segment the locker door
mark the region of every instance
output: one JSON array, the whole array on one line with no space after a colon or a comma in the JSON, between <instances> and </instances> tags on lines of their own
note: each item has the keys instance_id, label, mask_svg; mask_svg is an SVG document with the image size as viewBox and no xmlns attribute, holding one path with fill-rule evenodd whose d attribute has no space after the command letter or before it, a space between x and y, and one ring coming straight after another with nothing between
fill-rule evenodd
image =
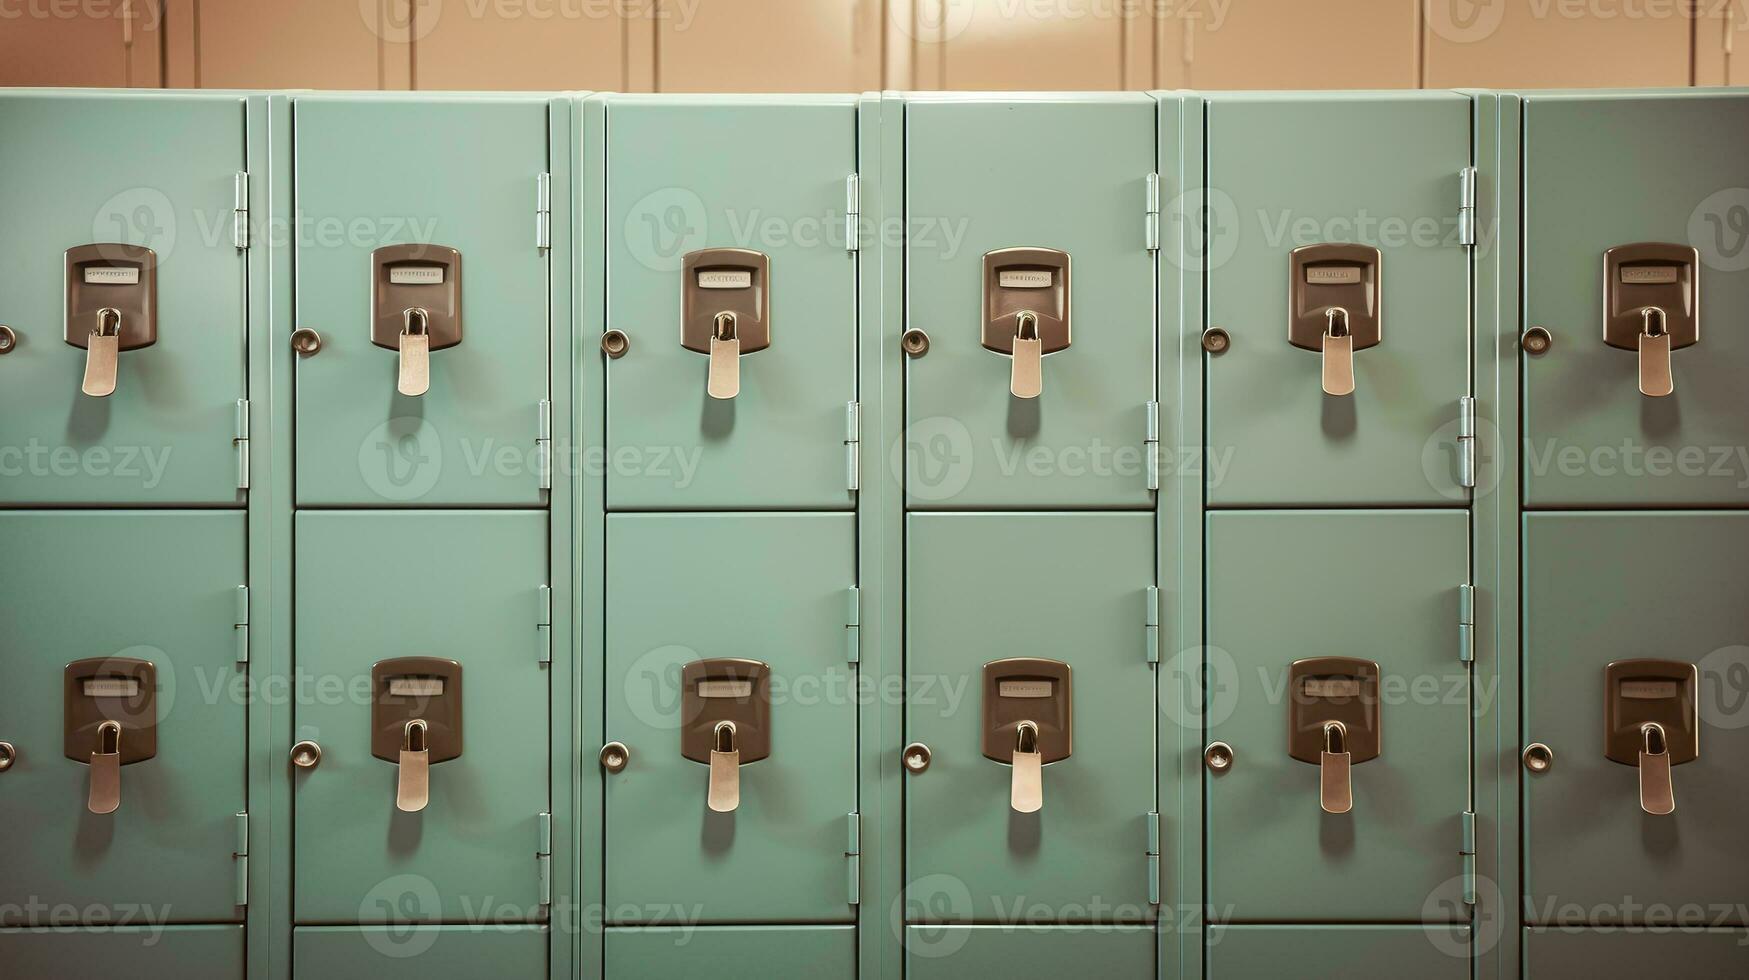
<instances>
[{"instance_id":1,"label":"locker door","mask_svg":"<svg viewBox=\"0 0 1749 980\"><path fill-rule=\"evenodd\" d=\"M856 171L856 107L850 96L765 101L616 98L609 106L608 218L609 240L608 326L626 336L630 346L607 361L608 506L615 510L764 508L850 509L856 496L849 488L846 442L848 405L856 399L856 255L845 247L846 180ZM725 359L710 354L719 313L734 316L727 340Z\"/></svg>"},{"instance_id":2,"label":"locker door","mask_svg":"<svg viewBox=\"0 0 1749 980\"><path fill-rule=\"evenodd\" d=\"M1210 925L1207 934L1207 976L1212 980L1269 980L1290 975L1303 980L1395 980L1408 975L1436 980L1468 980L1474 969L1466 953L1471 941L1469 925L1431 925L1423 926L1338 926L1300 925L1252 926Z\"/></svg>"},{"instance_id":3,"label":"locker door","mask_svg":"<svg viewBox=\"0 0 1749 980\"><path fill-rule=\"evenodd\" d=\"M1226 350L1207 356L1207 428L1211 455L1228 454L1231 466L1208 489L1210 505L1440 504L1466 499L1456 466L1435 440L1455 447L1460 397L1469 395L1469 256L1458 235L1459 171L1470 163L1470 100L1454 93L1357 96L1217 96L1207 108L1207 326L1229 335Z\"/></svg>"},{"instance_id":4,"label":"locker door","mask_svg":"<svg viewBox=\"0 0 1749 980\"><path fill-rule=\"evenodd\" d=\"M689 909L705 924L761 922L851 922L850 814L857 809L857 713L847 623L855 572L855 527L851 514L614 515L608 519L607 733L626 748L625 768L606 776L606 890L612 925L663 925L663 910Z\"/></svg>"},{"instance_id":5,"label":"locker door","mask_svg":"<svg viewBox=\"0 0 1749 980\"><path fill-rule=\"evenodd\" d=\"M1742 644L1741 581L1749 548L1749 516L1716 512L1647 514L1594 512L1579 514L1532 514L1525 519L1525 738L1552 750L1552 765L1524 773L1527 913L1533 925L1667 925L1679 908L1707 910L1705 925L1749 925L1741 901L1749 851L1736 818L1749 803L1749 787L1740 776L1749 753L1749 652ZM1664 723L1673 757L1668 772L1675 812L1654 815L1643 808L1641 789L1647 772L1637 752L1606 755L1606 731L1632 726L1614 722L1618 712L1663 711L1663 694L1675 695L1671 717L1643 716ZM1682 682L1609 684L1605 672L1610 663L1650 659L1693 668L1694 689ZM1699 757L1682 761L1686 728Z\"/></svg>"},{"instance_id":6,"label":"locker door","mask_svg":"<svg viewBox=\"0 0 1749 980\"><path fill-rule=\"evenodd\" d=\"M1149 413L1156 396L1154 264L1146 239L1147 178L1155 169L1155 101L1138 94L1001 101L916 97L906 106L906 329L927 337L927 344L906 362L906 448L892 464L903 469L909 507L924 509L974 509L984 507L1149 508Z\"/></svg>"},{"instance_id":7,"label":"locker door","mask_svg":"<svg viewBox=\"0 0 1749 980\"><path fill-rule=\"evenodd\" d=\"M1151 514L1023 514L912 514L908 519L907 571L906 740L929 749L927 769L912 768L906 780L906 918L914 924L996 922L1016 904L1050 922L1144 922L1154 914L1148 872L1149 814L1156 809L1154 787L1155 676L1148 660L1147 589L1153 584L1154 526ZM1032 759L1022 758L1022 722L1033 722ZM1026 780L1032 780L1033 806L1023 811Z\"/></svg>"},{"instance_id":8,"label":"locker door","mask_svg":"<svg viewBox=\"0 0 1749 980\"><path fill-rule=\"evenodd\" d=\"M538 505L543 501L542 406L549 389L548 257L536 240L537 180L547 169L547 103L529 98L462 98L414 101L361 97L300 97L294 102L297 248L296 326L319 336L319 350L298 355L296 371L297 500L300 505Z\"/></svg>"},{"instance_id":9,"label":"locker door","mask_svg":"<svg viewBox=\"0 0 1749 980\"><path fill-rule=\"evenodd\" d=\"M241 502L236 438L239 399L245 399L246 255L231 238L238 172L245 171L245 106L238 96L123 97L40 93L0 96L0 170L10 175L0 194L8 229L0 244L0 366L0 504L231 505ZM85 395L89 336L97 322L86 310L126 308L120 320L111 395ZM93 262L77 262L70 277L68 249L105 245ZM133 283L105 281L111 273L135 278ZM68 343L69 327L81 346Z\"/></svg>"},{"instance_id":10,"label":"locker door","mask_svg":"<svg viewBox=\"0 0 1749 980\"><path fill-rule=\"evenodd\" d=\"M1231 748L1227 765L1206 771L1208 901L1232 922L1467 922L1460 877L1463 818L1469 799L1470 674L1459 649L1459 585L1468 581L1468 516L1461 512L1245 512L1211 513L1208 524L1208 635L1211 685L1208 739ZM1333 745L1327 725L1343 726Z\"/></svg>"},{"instance_id":11,"label":"locker door","mask_svg":"<svg viewBox=\"0 0 1749 980\"><path fill-rule=\"evenodd\" d=\"M184 980L238 980L245 976L244 925L193 925L161 929L149 926L106 926L90 930L36 929L0 929L0 961L6 964L10 975L28 978L46 977L83 978L109 976L171 976Z\"/></svg>"},{"instance_id":12,"label":"locker door","mask_svg":"<svg viewBox=\"0 0 1749 980\"><path fill-rule=\"evenodd\" d=\"M1749 393L1740 381L1749 366L1749 340L1740 326L1749 304L1749 189L1745 189L1740 160L1749 148L1749 97L1708 93L1703 95L1536 97L1527 100L1525 128L1525 330L1543 329L1552 341L1544 353L1523 356L1526 505L1532 508L1634 506L1743 506L1749 496ZM1616 309L1659 305L1678 318L1688 304L1697 304L1687 347L1681 319L1672 319L1668 395L1642 395L1636 330L1630 329L1619 347L1605 343L1606 289L1614 285ZM1605 252L1640 243L1660 243L1689 252L1689 262L1661 268L1673 282L1638 285L1620 281L1632 265L1607 276Z\"/></svg>"},{"instance_id":13,"label":"locker door","mask_svg":"<svg viewBox=\"0 0 1749 980\"><path fill-rule=\"evenodd\" d=\"M6 674L0 689L0 759L0 823L21 835L0 859L0 926L114 925L131 909L174 922L240 922L236 852L237 814L248 809L245 781L247 670L239 661L239 593L244 584L245 522L241 512L15 511L0 514L0 552L7 556L0 584L9 601L0 622L0 657ZM107 768L117 788L105 813L99 799ZM113 745L103 746L99 730L108 721L119 725ZM97 751L119 756L115 767L93 757Z\"/></svg>"},{"instance_id":14,"label":"locker door","mask_svg":"<svg viewBox=\"0 0 1749 980\"><path fill-rule=\"evenodd\" d=\"M707 975L724 980L848 980L856 976L856 939L854 926L728 926L694 929L679 927L608 928L605 939L605 976L611 980L667 980L674 977Z\"/></svg>"},{"instance_id":15,"label":"locker door","mask_svg":"<svg viewBox=\"0 0 1749 980\"><path fill-rule=\"evenodd\" d=\"M299 925L418 925L532 922L546 918L541 814L549 812L549 632L542 627L547 544L546 515L527 512L304 512L295 517L295 668L301 687L294 710L295 737L306 749L292 754L295 916Z\"/></svg>"}]
</instances>

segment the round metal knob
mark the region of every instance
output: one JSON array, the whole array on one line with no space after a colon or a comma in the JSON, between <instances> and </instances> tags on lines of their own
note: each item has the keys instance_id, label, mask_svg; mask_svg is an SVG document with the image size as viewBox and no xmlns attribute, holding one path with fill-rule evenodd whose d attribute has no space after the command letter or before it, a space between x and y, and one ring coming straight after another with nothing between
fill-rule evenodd
<instances>
[{"instance_id":1,"label":"round metal knob","mask_svg":"<svg viewBox=\"0 0 1749 980\"><path fill-rule=\"evenodd\" d=\"M616 359L622 357L628 352L630 344L629 337L623 330L611 329L603 333L601 340L601 349L605 355L611 359Z\"/></svg>"},{"instance_id":2,"label":"round metal knob","mask_svg":"<svg viewBox=\"0 0 1749 980\"><path fill-rule=\"evenodd\" d=\"M1228 350L1231 344L1230 336L1224 329L1217 327L1212 327L1204 331L1201 340L1202 349L1211 354L1221 354Z\"/></svg>"},{"instance_id":3,"label":"round metal knob","mask_svg":"<svg viewBox=\"0 0 1749 980\"><path fill-rule=\"evenodd\" d=\"M4 772L10 769L17 759L17 750L11 742L0 741L0 772Z\"/></svg>"},{"instance_id":4,"label":"round metal knob","mask_svg":"<svg viewBox=\"0 0 1749 980\"><path fill-rule=\"evenodd\" d=\"M10 326L0 325L0 356L10 352L17 346L17 334Z\"/></svg>"},{"instance_id":5,"label":"round metal knob","mask_svg":"<svg viewBox=\"0 0 1749 980\"><path fill-rule=\"evenodd\" d=\"M1528 771L1538 774L1549 771L1553 767L1554 755L1553 750L1544 743L1532 743L1524 749L1521 757L1524 766Z\"/></svg>"},{"instance_id":6,"label":"round metal knob","mask_svg":"<svg viewBox=\"0 0 1749 980\"><path fill-rule=\"evenodd\" d=\"M930 339L926 332L920 329L913 328L904 332L901 338L901 346L903 351L912 358L920 358L928 353L930 346Z\"/></svg>"},{"instance_id":7,"label":"round metal knob","mask_svg":"<svg viewBox=\"0 0 1749 980\"><path fill-rule=\"evenodd\" d=\"M906 746L902 754L903 765L908 772L915 773L922 773L928 769L931 761L931 751L925 743L915 742Z\"/></svg>"},{"instance_id":8,"label":"round metal knob","mask_svg":"<svg viewBox=\"0 0 1749 980\"><path fill-rule=\"evenodd\" d=\"M624 770L629 762L629 750L626 745L617 741L606 744L601 750L599 758L602 766L608 773L618 773Z\"/></svg>"},{"instance_id":9,"label":"round metal knob","mask_svg":"<svg viewBox=\"0 0 1749 980\"><path fill-rule=\"evenodd\" d=\"M1231 746L1224 742L1217 741L1209 744L1205 750L1204 757L1205 766L1212 772L1218 774L1230 770L1235 760L1235 754Z\"/></svg>"},{"instance_id":10,"label":"round metal knob","mask_svg":"<svg viewBox=\"0 0 1749 980\"><path fill-rule=\"evenodd\" d=\"M1552 347L1552 336L1549 331L1540 326L1533 326L1524 332L1521 338L1521 346L1523 350L1532 355L1539 355L1544 353Z\"/></svg>"},{"instance_id":11,"label":"round metal knob","mask_svg":"<svg viewBox=\"0 0 1749 980\"><path fill-rule=\"evenodd\" d=\"M322 339L317 331L307 327L294 330L290 338L291 347L297 354L306 356L313 355L319 352L322 346Z\"/></svg>"},{"instance_id":12,"label":"round metal knob","mask_svg":"<svg viewBox=\"0 0 1749 980\"><path fill-rule=\"evenodd\" d=\"M296 743L291 749L290 758L293 765L302 769L313 769L320 763L322 756L322 749L315 741L304 740Z\"/></svg>"}]
</instances>

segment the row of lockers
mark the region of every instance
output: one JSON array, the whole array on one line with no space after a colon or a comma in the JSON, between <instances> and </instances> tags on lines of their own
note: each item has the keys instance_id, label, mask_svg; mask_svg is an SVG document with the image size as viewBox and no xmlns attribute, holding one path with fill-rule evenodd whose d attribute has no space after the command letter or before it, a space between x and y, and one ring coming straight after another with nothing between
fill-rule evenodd
<instances>
[{"instance_id":1,"label":"row of lockers","mask_svg":"<svg viewBox=\"0 0 1749 980\"><path fill-rule=\"evenodd\" d=\"M1749 646L1735 588L1749 550L1748 352L1735 322L1749 301L1748 100L1742 93L765 97L27 94L0 95L0 204L14 232L0 247L0 655L0 819L33 844L0 852L0 964L13 974L268 977L1062 976L1572 976L1682 961L1688 976L1740 976ZM1376 145L1391 152L1319 155L1306 147Z\"/></svg>"},{"instance_id":2,"label":"row of lockers","mask_svg":"<svg viewBox=\"0 0 1749 980\"><path fill-rule=\"evenodd\" d=\"M5 15L0 40L0 84L201 88L440 89L602 89L680 92L874 90L884 88L988 90L1670 86L1744 84L1743 61L1732 56L1749 19L1739 0L1632 3L1471 4L1466 0L1345 0L1337 3L1096 0L596 0L317 0L288 4L264 0L134 0L54 4L43 0Z\"/></svg>"}]
</instances>

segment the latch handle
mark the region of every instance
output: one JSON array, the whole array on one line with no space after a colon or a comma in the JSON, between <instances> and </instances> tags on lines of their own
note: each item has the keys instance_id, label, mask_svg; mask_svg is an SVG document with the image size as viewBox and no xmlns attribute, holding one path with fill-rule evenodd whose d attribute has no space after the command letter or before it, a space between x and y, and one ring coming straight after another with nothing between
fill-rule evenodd
<instances>
[{"instance_id":1,"label":"latch handle","mask_svg":"<svg viewBox=\"0 0 1749 980\"><path fill-rule=\"evenodd\" d=\"M121 793L120 769L122 728L118 722L112 720L101 723L99 727L100 750L90 753L90 782L88 800L88 810L94 814L111 814L119 808Z\"/></svg>"},{"instance_id":2,"label":"latch handle","mask_svg":"<svg viewBox=\"0 0 1749 980\"><path fill-rule=\"evenodd\" d=\"M397 391L403 395L417 397L427 393L430 384L429 367L430 352L429 313L425 308L411 307L403 311L404 324L398 340L399 365Z\"/></svg>"},{"instance_id":3,"label":"latch handle","mask_svg":"<svg viewBox=\"0 0 1749 980\"><path fill-rule=\"evenodd\" d=\"M406 723L403 729L402 745L399 756L396 806L402 812L420 812L428 806L430 781L429 776L430 758L427 721L414 718Z\"/></svg>"},{"instance_id":4,"label":"latch handle","mask_svg":"<svg viewBox=\"0 0 1749 980\"><path fill-rule=\"evenodd\" d=\"M1039 733L1036 723L1022 720L1017 727L1016 748L1012 759L1011 808L1019 813L1034 813L1042 809L1042 755L1039 750Z\"/></svg>"},{"instance_id":5,"label":"latch handle","mask_svg":"<svg viewBox=\"0 0 1749 980\"><path fill-rule=\"evenodd\" d=\"M1651 397L1664 397L1673 393L1673 375L1671 361L1671 337L1667 328L1665 311L1658 307L1649 306L1642 309L1642 329L1638 339L1639 387L1642 394Z\"/></svg>"},{"instance_id":6,"label":"latch handle","mask_svg":"<svg viewBox=\"0 0 1749 980\"><path fill-rule=\"evenodd\" d=\"M81 391L86 395L94 397L107 397L116 390L120 333L122 318L121 312L114 308L103 308L96 312L96 325L88 338L87 357Z\"/></svg>"},{"instance_id":7,"label":"latch handle","mask_svg":"<svg viewBox=\"0 0 1749 980\"><path fill-rule=\"evenodd\" d=\"M1639 757L1639 771L1641 807L1649 815L1666 815L1675 810L1669 746L1665 729L1659 724L1650 722L1641 726L1642 745Z\"/></svg>"},{"instance_id":8,"label":"latch handle","mask_svg":"<svg viewBox=\"0 0 1749 980\"><path fill-rule=\"evenodd\" d=\"M1323 727L1324 746L1320 758L1320 798L1322 810L1334 814L1348 813L1352 808L1351 755L1346 746L1347 729L1339 722L1328 722Z\"/></svg>"},{"instance_id":9,"label":"latch handle","mask_svg":"<svg viewBox=\"0 0 1749 980\"><path fill-rule=\"evenodd\" d=\"M1011 361L1011 392L1013 396L1025 399L1038 398L1042 392L1042 340L1039 333L1037 313L1027 310L1016 313L1016 330Z\"/></svg>"},{"instance_id":10,"label":"latch handle","mask_svg":"<svg viewBox=\"0 0 1749 980\"><path fill-rule=\"evenodd\" d=\"M740 765L740 753L736 743L736 726L731 721L722 721L715 727L713 745L710 757L707 802L710 809L716 812L734 812L738 807L740 799L739 769Z\"/></svg>"},{"instance_id":11,"label":"latch handle","mask_svg":"<svg viewBox=\"0 0 1749 980\"><path fill-rule=\"evenodd\" d=\"M1353 337L1349 330L1347 309L1333 305L1326 312L1327 324L1322 341L1322 385L1324 393L1334 396L1349 396L1355 391Z\"/></svg>"},{"instance_id":12,"label":"latch handle","mask_svg":"<svg viewBox=\"0 0 1749 980\"><path fill-rule=\"evenodd\" d=\"M721 400L732 399L738 395L740 386L739 363L741 345L737 332L737 315L732 312L719 312L716 316L710 344L707 393L710 397Z\"/></svg>"}]
</instances>

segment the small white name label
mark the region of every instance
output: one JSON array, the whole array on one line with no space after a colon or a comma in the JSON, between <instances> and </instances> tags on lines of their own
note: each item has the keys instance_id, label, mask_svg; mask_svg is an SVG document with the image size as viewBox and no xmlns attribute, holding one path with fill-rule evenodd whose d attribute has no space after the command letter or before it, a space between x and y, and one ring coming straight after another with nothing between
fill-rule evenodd
<instances>
[{"instance_id":1,"label":"small white name label","mask_svg":"<svg viewBox=\"0 0 1749 980\"><path fill-rule=\"evenodd\" d=\"M1047 269L1011 269L998 271L998 285L1003 288L1032 289L1050 288L1054 281L1053 273Z\"/></svg>"},{"instance_id":2,"label":"small white name label","mask_svg":"<svg viewBox=\"0 0 1749 980\"><path fill-rule=\"evenodd\" d=\"M139 694L139 681L134 678L93 678L84 680L82 684L83 693L90 697L110 697L133 698Z\"/></svg>"},{"instance_id":3,"label":"small white name label","mask_svg":"<svg viewBox=\"0 0 1749 980\"><path fill-rule=\"evenodd\" d=\"M753 681L749 679L717 679L715 680L702 680L697 683L697 695L702 698L726 698L745 699L752 695Z\"/></svg>"},{"instance_id":4,"label":"small white name label","mask_svg":"<svg viewBox=\"0 0 1749 980\"><path fill-rule=\"evenodd\" d=\"M391 284L432 285L444 283L444 269L440 266L400 266L389 268L389 280Z\"/></svg>"},{"instance_id":5,"label":"small white name label","mask_svg":"<svg viewBox=\"0 0 1749 980\"><path fill-rule=\"evenodd\" d=\"M401 697L434 697L443 695L445 686L442 678L416 677L395 677L388 680L389 695Z\"/></svg>"},{"instance_id":6,"label":"small white name label","mask_svg":"<svg viewBox=\"0 0 1749 980\"><path fill-rule=\"evenodd\" d=\"M1052 696L1053 683L1048 680L1003 680L998 682L998 694L1003 697L1020 698L1048 698Z\"/></svg>"},{"instance_id":7,"label":"small white name label","mask_svg":"<svg viewBox=\"0 0 1749 980\"><path fill-rule=\"evenodd\" d=\"M714 270L702 270L697 273L697 284L700 289L734 289L749 288L752 283L752 274L750 270L735 270L718 269Z\"/></svg>"},{"instance_id":8,"label":"small white name label","mask_svg":"<svg viewBox=\"0 0 1749 980\"><path fill-rule=\"evenodd\" d=\"M132 267L86 267L83 273L83 281L88 284L111 284L134 285L140 282L140 269Z\"/></svg>"}]
</instances>

